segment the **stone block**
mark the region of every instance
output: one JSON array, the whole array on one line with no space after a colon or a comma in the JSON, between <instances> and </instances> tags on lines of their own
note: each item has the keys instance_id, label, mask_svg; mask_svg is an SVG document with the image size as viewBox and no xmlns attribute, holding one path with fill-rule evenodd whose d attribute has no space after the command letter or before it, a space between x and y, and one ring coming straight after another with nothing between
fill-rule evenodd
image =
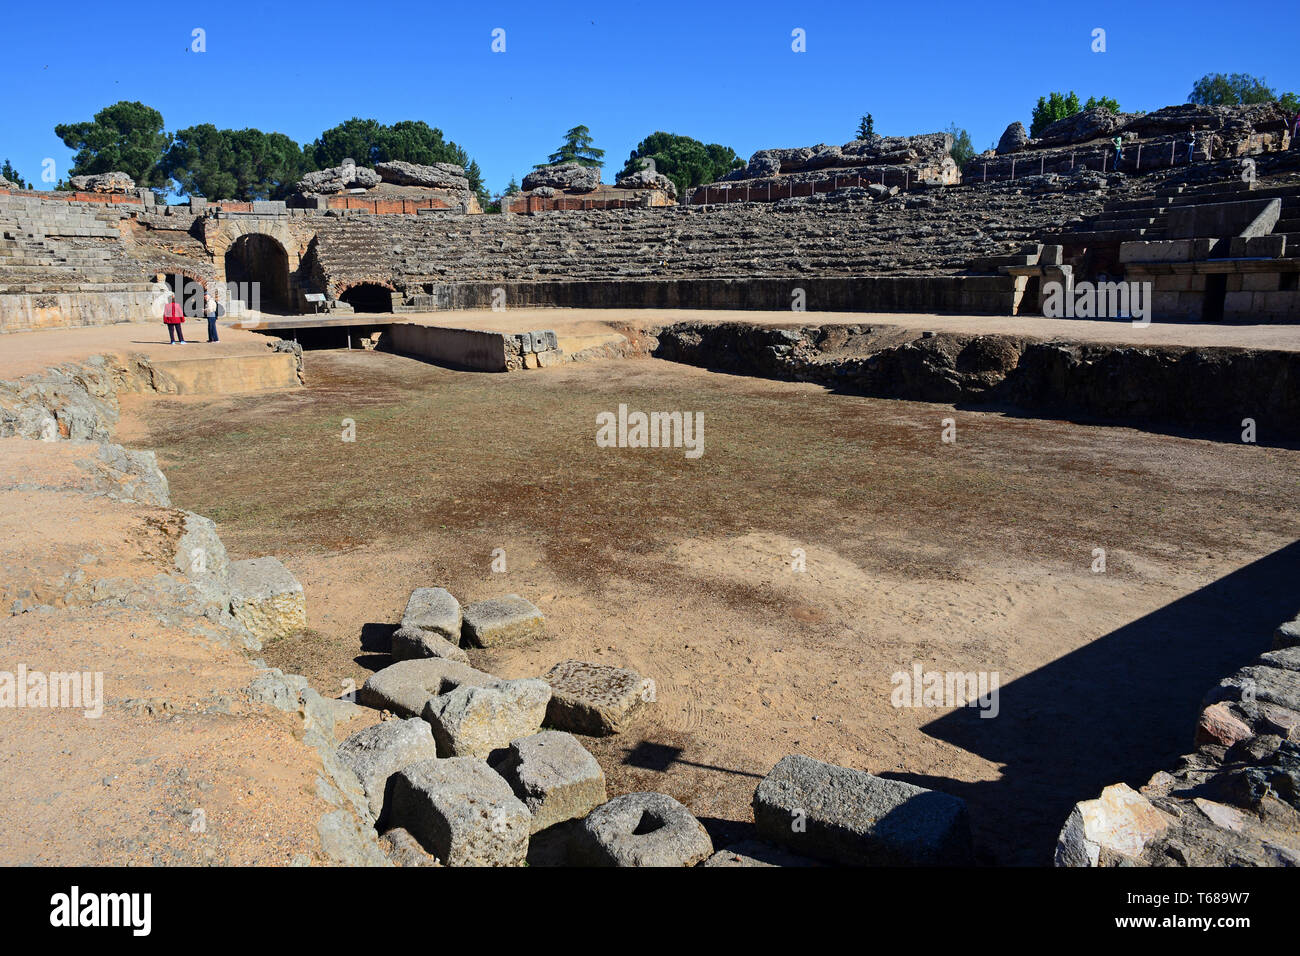
<instances>
[{"instance_id":1,"label":"stone block","mask_svg":"<svg viewBox=\"0 0 1300 956\"><path fill-rule=\"evenodd\" d=\"M287 636L307 627L305 598L302 586L277 558L266 557L230 563L227 580L230 598L230 611L237 620L260 640Z\"/></svg>"},{"instance_id":2,"label":"stone block","mask_svg":"<svg viewBox=\"0 0 1300 956\"><path fill-rule=\"evenodd\" d=\"M410 719L385 721L362 730L346 739L337 749L340 760L354 771L365 792L371 811L381 824L385 817L385 807L390 797L390 780L394 774L413 763L437 758L436 745L429 725L419 717Z\"/></svg>"},{"instance_id":3,"label":"stone block","mask_svg":"<svg viewBox=\"0 0 1300 956\"><path fill-rule=\"evenodd\" d=\"M393 634L391 652L395 660L402 660L429 657L447 658L468 663L467 655L457 646L461 638L462 614L460 603L443 588L420 588L413 591L407 604L399 629Z\"/></svg>"},{"instance_id":4,"label":"stone block","mask_svg":"<svg viewBox=\"0 0 1300 956\"><path fill-rule=\"evenodd\" d=\"M391 817L393 824L408 831L429 852L447 866L517 866L525 861L531 825L531 815L503 778L479 759L464 756L425 761L407 766L394 778Z\"/></svg>"},{"instance_id":5,"label":"stone block","mask_svg":"<svg viewBox=\"0 0 1300 956\"><path fill-rule=\"evenodd\" d=\"M1228 747L1252 736L1251 728L1232 714L1225 703L1219 702L1205 708L1199 717L1195 735L1195 744L1216 744Z\"/></svg>"},{"instance_id":6,"label":"stone block","mask_svg":"<svg viewBox=\"0 0 1300 956\"><path fill-rule=\"evenodd\" d=\"M1253 305L1253 293L1237 291L1226 293L1224 299L1224 315L1245 315L1251 312Z\"/></svg>"},{"instance_id":7,"label":"stone block","mask_svg":"<svg viewBox=\"0 0 1300 956\"><path fill-rule=\"evenodd\" d=\"M1280 275L1276 273L1247 273L1242 275L1242 283L1241 287L1243 291L1260 292L1278 291Z\"/></svg>"},{"instance_id":8,"label":"stone block","mask_svg":"<svg viewBox=\"0 0 1300 956\"><path fill-rule=\"evenodd\" d=\"M1104 852L1111 861L1117 858L1135 860L1147 843L1168 828L1171 818L1155 807L1143 796L1121 782L1105 788L1099 798L1076 804L1058 838L1054 859L1056 866L1097 866Z\"/></svg>"},{"instance_id":9,"label":"stone block","mask_svg":"<svg viewBox=\"0 0 1300 956\"><path fill-rule=\"evenodd\" d=\"M504 597L473 603L463 609L462 643L477 647L490 647L517 642L541 635L544 629L543 615L535 605L515 594L509 594Z\"/></svg>"},{"instance_id":10,"label":"stone block","mask_svg":"<svg viewBox=\"0 0 1300 956\"><path fill-rule=\"evenodd\" d=\"M495 681L489 685L466 685L428 700L422 712L424 718L431 725L440 756L471 756L486 758L494 751L506 747L512 740L533 734L540 728L546 714L551 689L543 682L535 679Z\"/></svg>"},{"instance_id":11,"label":"stone block","mask_svg":"<svg viewBox=\"0 0 1300 956\"><path fill-rule=\"evenodd\" d=\"M1063 263L1063 246L1055 244L1043 245L1037 262L1041 265L1053 265L1058 266Z\"/></svg>"},{"instance_id":12,"label":"stone block","mask_svg":"<svg viewBox=\"0 0 1300 956\"><path fill-rule=\"evenodd\" d=\"M1180 293L1169 291L1153 292L1151 306L1155 317L1161 318L1178 315L1180 307Z\"/></svg>"},{"instance_id":13,"label":"stone block","mask_svg":"<svg viewBox=\"0 0 1300 956\"><path fill-rule=\"evenodd\" d=\"M1282 202L1277 198L1269 200L1259 200L1179 206L1170 210L1167 217L1166 234L1172 239L1211 237L1216 238L1247 237L1261 236L1271 233L1278 220Z\"/></svg>"},{"instance_id":14,"label":"stone block","mask_svg":"<svg viewBox=\"0 0 1300 956\"><path fill-rule=\"evenodd\" d=\"M556 367L565 363L566 358L563 352L559 351L544 351L546 352L537 353L535 357L539 368L547 368Z\"/></svg>"},{"instance_id":15,"label":"stone block","mask_svg":"<svg viewBox=\"0 0 1300 956\"><path fill-rule=\"evenodd\" d=\"M593 736L603 736L619 733L632 724L646 700L647 682L634 670L570 660L557 663L543 678L551 686L551 698L546 718L548 725L563 730Z\"/></svg>"},{"instance_id":16,"label":"stone block","mask_svg":"<svg viewBox=\"0 0 1300 956\"><path fill-rule=\"evenodd\" d=\"M713 854L712 842L704 828L681 803L666 795L655 793L632 793L615 799L592 811L575 830L572 851L575 861L590 866L645 867L693 867Z\"/></svg>"},{"instance_id":17,"label":"stone block","mask_svg":"<svg viewBox=\"0 0 1300 956\"><path fill-rule=\"evenodd\" d=\"M1189 239L1163 241L1131 241L1120 244L1120 263L1182 262L1191 261L1194 257L1193 241Z\"/></svg>"},{"instance_id":18,"label":"stone block","mask_svg":"<svg viewBox=\"0 0 1300 956\"><path fill-rule=\"evenodd\" d=\"M460 638L462 619L461 607L456 598L443 588L417 588L411 593L401 621L402 627L412 627L434 632L455 643Z\"/></svg>"},{"instance_id":19,"label":"stone block","mask_svg":"<svg viewBox=\"0 0 1300 956\"><path fill-rule=\"evenodd\" d=\"M436 633L415 628L402 626L392 634L390 650L392 658L397 661L426 658L442 658L468 664L468 656L465 651Z\"/></svg>"},{"instance_id":20,"label":"stone block","mask_svg":"<svg viewBox=\"0 0 1300 956\"><path fill-rule=\"evenodd\" d=\"M755 823L761 837L800 854L845 865L970 865L972 856L968 814L965 802L949 795L795 754L783 758L757 787L753 800Z\"/></svg>"},{"instance_id":21,"label":"stone block","mask_svg":"<svg viewBox=\"0 0 1300 956\"><path fill-rule=\"evenodd\" d=\"M450 692L463 685L477 686L491 684L497 680L493 676L456 661L440 658L427 658L401 661L375 673L364 683L358 694L360 702L375 709L387 710L405 717L421 717L430 698Z\"/></svg>"},{"instance_id":22,"label":"stone block","mask_svg":"<svg viewBox=\"0 0 1300 956\"><path fill-rule=\"evenodd\" d=\"M175 567L187 575L199 577L206 575L221 575L227 572L230 566L224 546L219 537L214 522L203 516L186 512L183 521L183 532L176 544ZM162 487L166 495L165 478Z\"/></svg>"},{"instance_id":23,"label":"stone block","mask_svg":"<svg viewBox=\"0 0 1300 956\"><path fill-rule=\"evenodd\" d=\"M1261 235L1253 237L1235 237L1228 241L1228 255L1232 258L1282 258L1287 252L1286 233L1275 235Z\"/></svg>"},{"instance_id":24,"label":"stone block","mask_svg":"<svg viewBox=\"0 0 1300 956\"><path fill-rule=\"evenodd\" d=\"M1253 293L1252 303L1254 311L1258 313L1280 315L1284 314L1289 315L1293 318L1300 315L1300 292L1294 291L1265 291Z\"/></svg>"},{"instance_id":25,"label":"stone block","mask_svg":"<svg viewBox=\"0 0 1300 956\"><path fill-rule=\"evenodd\" d=\"M1273 632L1272 649L1279 649L1296 646L1300 646L1300 614L1294 619L1282 624Z\"/></svg>"},{"instance_id":26,"label":"stone block","mask_svg":"<svg viewBox=\"0 0 1300 956\"><path fill-rule=\"evenodd\" d=\"M532 815L532 832L537 832L564 821L581 818L606 801L606 781L602 770L594 757L569 734L557 731L543 731L531 736L511 741L508 755L494 768L504 777Z\"/></svg>"}]
</instances>

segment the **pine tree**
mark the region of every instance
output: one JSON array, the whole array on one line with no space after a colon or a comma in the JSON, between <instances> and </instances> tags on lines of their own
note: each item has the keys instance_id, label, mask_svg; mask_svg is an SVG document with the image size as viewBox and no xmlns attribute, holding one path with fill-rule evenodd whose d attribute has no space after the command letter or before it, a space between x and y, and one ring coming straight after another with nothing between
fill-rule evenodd
<instances>
[{"instance_id":1,"label":"pine tree","mask_svg":"<svg viewBox=\"0 0 1300 956\"><path fill-rule=\"evenodd\" d=\"M546 163L538 164L534 168L539 168L567 163L575 163L589 167L603 167L604 150L592 146L593 139L587 126L581 125L568 130L564 137L564 141L557 151L551 154Z\"/></svg>"}]
</instances>

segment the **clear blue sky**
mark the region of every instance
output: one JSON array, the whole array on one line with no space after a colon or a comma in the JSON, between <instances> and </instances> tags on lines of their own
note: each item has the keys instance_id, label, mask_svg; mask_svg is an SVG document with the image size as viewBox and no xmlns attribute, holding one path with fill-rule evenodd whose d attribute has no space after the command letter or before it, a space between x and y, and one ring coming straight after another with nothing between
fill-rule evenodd
<instances>
[{"instance_id":1,"label":"clear blue sky","mask_svg":"<svg viewBox=\"0 0 1300 956\"><path fill-rule=\"evenodd\" d=\"M24 177L37 182L45 156L65 175L72 156L52 132L56 123L81 121L116 100L139 100L161 111L169 131L204 122L282 132L302 143L350 116L425 120L470 151L493 192L546 158L570 126L586 124L605 153L608 182L641 137L661 129L731 146L744 158L759 148L848 142L862 113L872 112L877 133L929 133L955 122L970 130L977 151L988 147L1012 120L1026 122L1037 96L1056 90L1116 97L1126 111L1184 102L1194 80L1206 72L1246 72L1262 76L1279 91L1300 90L1300 7L1291 2L1231 5L1207 0L1058 3L943 2L748 3L653 3L576 8L568 3L549 13L546 4L390 4L357 2L166 4L147 1L114 7L82 2L60 3L51 17L34 7L10 9L0 47L7 83L0 119L0 158L9 157ZM193 28L205 29L207 52L190 52ZM1095 27L1106 29L1107 52L1090 51ZM491 52L491 31L506 30L506 53ZM791 52L793 29L806 30L807 52Z\"/></svg>"}]
</instances>

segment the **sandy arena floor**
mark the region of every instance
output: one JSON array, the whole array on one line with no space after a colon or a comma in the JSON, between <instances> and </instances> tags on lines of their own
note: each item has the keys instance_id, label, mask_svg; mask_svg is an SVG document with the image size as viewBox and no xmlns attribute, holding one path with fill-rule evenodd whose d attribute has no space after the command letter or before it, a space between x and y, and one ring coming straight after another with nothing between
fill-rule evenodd
<instances>
[{"instance_id":1,"label":"sandy arena floor","mask_svg":"<svg viewBox=\"0 0 1300 956\"><path fill-rule=\"evenodd\" d=\"M815 386L735 377L649 359L598 363L508 375L463 374L386 353L309 352L306 390L222 398L126 399L119 441L157 450L177 505L214 517L234 557L279 554L305 585L312 631L266 648L268 663L305 674L328 694L386 664L385 642L414 586L444 585L465 602L514 591L537 602L547 615L550 637L516 649L476 654L475 663L507 677L534 676L567 657L630 665L657 681L659 701L643 725L620 737L590 742L616 793L652 788L678 797L703 819L719 845L746 833L755 783L784 754L795 752L947 790L970 801L979 858L985 863L1044 864L1071 804L1120 779L1137 786L1188 748L1200 697L1221 675L1263 650L1275 624L1290 616L1300 559L1300 452L831 394ZM692 461L679 450L597 448L595 415L626 402L632 409L704 412L705 454ZM893 708L891 675L919 664L926 670L997 671L1001 682L998 718L981 720L971 708ZM958 442L940 442L942 418L957 418ZM507 573L490 570L494 548L506 549ZM356 420L356 443L342 442L343 418ZM1091 572L1096 547L1106 549L1106 573ZM791 570L796 549L806 553L806 573Z\"/></svg>"}]
</instances>

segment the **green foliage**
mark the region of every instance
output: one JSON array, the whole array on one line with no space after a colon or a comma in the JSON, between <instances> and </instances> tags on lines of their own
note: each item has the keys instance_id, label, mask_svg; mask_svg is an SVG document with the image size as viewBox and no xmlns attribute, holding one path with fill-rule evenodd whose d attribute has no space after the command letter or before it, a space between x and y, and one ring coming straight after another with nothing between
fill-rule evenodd
<instances>
[{"instance_id":1,"label":"green foliage","mask_svg":"<svg viewBox=\"0 0 1300 956\"><path fill-rule=\"evenodd\" d=\"M1039 136L1043 129L1055 122L1073 115L1085 109L1103 108L1113 113L1120 113L1119 101L1109 97L1089 97L1086 103L1081 104L1077 95L1072 91L1065 95L1054 91L1046 98L1040 97L1032 113L1032 119L1029 134L1031 138Z\"/></svg>"},{"instance_id":2,"label":"green foliage","mask_svg":"<svg viewBox=\"0 0 1300 956\"><path fill-rule=\"evenodd\" d=\"M162 168L178 185L182 193L215 199L235 199L243 201L284 198L292 192L294 186L309 167L308 159L297 143L281 133L267 133L257 129L219 130L210 123L177 131L162 163Z\"/></svg>"},{"instance_id":3,"label":"green foliage","mask_svg":"<svg viewBox=\"0 0 1300 956\"><path fill-rule=\"evenodd\" d=\"M702 184L714 182L727 172L745 165L731 148L716 144L707 144L687 136L657 131L641 141L631 153L619 176L635 172L642 169L640 159L649 158L654 160L656 171L665 175L674 182L680 193Z\"/></svg>"},{"instance_id":4,"label":"green foliage","mask_svg":"<svg viewBox=\"0 0 1300 956\"><path fill-rule=\"evenodd\" d=\"M1121 112L1120 106L1117 100L1112 98L1111 97L1089 97L1084 106L1084 110L1090 110L1096 108L1102 108L1113 114L1117 114Z\"/></svg>"},{"instance_id":5,"label":"green foliage","mask_svg":"<svg viewBox=\"0 0 1300 956\"><path fill-rule=\"evenodd\" d=\"M504 191L503 195L510 195L520 191L520 186L516 178L512 176Z\"/></svg>"},{"instance_id":6,"label":"green foliage","mask_svg":"<svg viewBox=\"0 0 1300 956\"><path fill-rule=\"evenodd\" d=\"M1279 98L1278 103L1286 113L1293 116L1300 112L1300 96L1293 92L1289 92L1284 94Z\"/></svg>"},{"instance_id":7,"label":"green foliage","mask_svg":"<svg viewBox=\"0 0 1300 956\"><path fill-rule=\"evenodd\" d=\"M387 161L403 161L423 166L440 162L463 166L471 188L483 202L488 199L480 169L465 150L453 141L445 139L442 131L419 120L405 120L389 125L380 124L377 120L354 117L324 132L311 144L303 149L310 156L315 168L322 169L337 166L346 158L352 158L358 165L368 166Z\"/></svg>"},{"instance_id":8,"label":"green foliage","mask_svg":"<svg viewBox=\"0 0 1300 956\"><path fill-rule=\"evenodd\" d=\"M1072 91L1066 95L1053 91L1047 98L1040 97L1032 113L1032 120L1029 132L1030 137L1036 137L1050 124L1079 112L1083 108L1076 94Z\"/></svg>"},{"instance_id":9,"label":"green foliage","mask_svg":"<svg viewBox=\"0 0 1300 956\"><path fill-rule=\"evenodd\" d=\"M860 140L867 139L874 135L874 122L872 114L868 113L860 118L856 138Z\"/></svg>"},{"instance_id":10,"label":"green foliage","mask_svg":"<svg viewBox=\"0 0 1300 956\"><path fill-rule=\"evenodd\" d=\"M1205 75L1195 82L1188 98L1189 103L1200 105L1231 105L1274 102L1278 97L1274 90L1266 84L1264 79L1241 73L1228 74L1214 73Z\"/></svg>"},{"instance_id":11,"label":"green foliage","mask_svg":"<svg viewBox=\"0 0 1300 956\"><path fill-rule=\"evenodd\" d=\"M338 166L346 158L352 158L358 165L369 166L377 161L378 142L382 125L375 120L355 117L325 131L305 150L310 153L316 168L321 169Z\"/></svg>"},{"instance_id":12,"label":"green foliage","mask_svg":"<svg viewBox=\"0 0 1300 956\"><path fill-rule=\"evenodd\" d=\"M576 163L589 167L602 167L605 150L593 147L593 139L588 128L582 124L571 129L564 134L564 141L558 149L550 155L547 162L534 165L537 169L564 163Z\"/></svg>"},{"instance_id":13,"label":"green foliage","mask_svg":"<svg viewBox=\"0 0 1300 956\"><path fill-rule=\"evenodd\" d=\"M953 145L950 150L950 154L960 170L966 163L976 155L976 151L974 147L969 132L965 129L959 127L953 122L947 130L953 139Z\"/></svg>"},{"instance_id":14,"label":"green foliage","mask_svg":"<svg viewBox=\"0 0 1300 956\"><path fill-rule=\"evenodd\" d=\"M0 177L8 180L23 189L31 189L31 184L23 179L19 174L8 158L6 158L0 168Z\"/></svg>"},{"instance_id":15,"label":"green foliage","mask_svg":"<svg viewBox=\"0 0 1300 956\"><path fill-rule=\"evenodd\" d=\"M171 136L163 131L163 117L159 111L135 101L121 101L98 111L91 120L78 123L57 125L54 131L68 148L75 150L74 164L68 176L122 171L131 176L140 187L165 188L168 177L158 164L171 142Z\"/></svg>"}]
</instances>

